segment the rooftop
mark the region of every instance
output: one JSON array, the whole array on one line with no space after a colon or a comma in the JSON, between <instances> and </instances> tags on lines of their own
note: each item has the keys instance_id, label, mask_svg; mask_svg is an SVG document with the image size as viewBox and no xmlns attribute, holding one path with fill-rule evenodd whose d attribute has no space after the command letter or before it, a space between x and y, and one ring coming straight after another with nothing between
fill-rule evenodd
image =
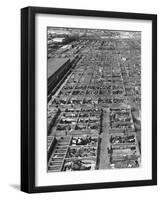
<instances>
[{"instance_id":1,"label":"rooftop","mask_svg":"<svg viewBox=\"0 0 161 200\"><path fill-rule=\"evenodd\" d=\"M55 73L65 62L68 62L66 61L70 59L67 58L52 58L48 59L48 69L47 74L48 72L48 78L52 76L54 72Z\"/></svg>"}]
</instances>

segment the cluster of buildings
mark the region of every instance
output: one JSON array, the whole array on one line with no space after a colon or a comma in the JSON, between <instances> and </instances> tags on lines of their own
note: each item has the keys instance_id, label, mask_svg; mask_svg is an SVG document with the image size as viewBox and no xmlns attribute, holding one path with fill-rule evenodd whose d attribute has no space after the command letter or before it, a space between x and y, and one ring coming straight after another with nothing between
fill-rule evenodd
<instances>
[{"instance_id":1,"label":"cluster of buildings","mask_svg":"<svg viewBox=\"0 0 161 200\"><path fill-rule=\"evenodd\" d=\"M141 84L140 37L136 37L122 38L118 37L118 33L116 38L98 38L98 29L97 32L97 39L92 39L84 36L78 40L74 41L63 47L62 46L50 53L51 57L48 60L48 69L51 68L48 78L48 168L48 172L88 170L118 168L130 168L139 167L141 163L141 138L140 134L141 130L140 114L141 106ZM65 60L60 66L56 65L58 59Z\"/></svg>"}]
</instances>

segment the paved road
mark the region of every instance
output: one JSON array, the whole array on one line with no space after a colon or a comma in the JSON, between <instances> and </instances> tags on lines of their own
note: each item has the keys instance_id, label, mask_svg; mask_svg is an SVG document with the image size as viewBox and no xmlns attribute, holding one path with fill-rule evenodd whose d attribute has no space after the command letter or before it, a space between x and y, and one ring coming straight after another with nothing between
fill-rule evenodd
<instances>
[{"instance_id":1,"label":"paved road","mask_svg":"<svg viewBox=\"0 0 161 200\"><path fill-rule=\"evenodd\" d=\"M102 141L101 139L100 150L100 158L99 169L105 169L109 168L109 158L107 149L109 146L109 126L108 128L109 124L109 111L108 109L104 109L103 124L103 131L101 135Z\"/></svg>"}]
</instances>

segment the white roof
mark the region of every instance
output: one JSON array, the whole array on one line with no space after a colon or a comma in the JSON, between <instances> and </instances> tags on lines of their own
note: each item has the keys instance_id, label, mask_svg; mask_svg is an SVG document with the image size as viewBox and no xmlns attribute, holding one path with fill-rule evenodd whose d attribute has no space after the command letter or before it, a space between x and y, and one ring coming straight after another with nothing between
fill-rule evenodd
<instances>
[{"instance_id":1,"label":"white roof","mask_svg":"<svg viewBox=\"0 0 161 200\"><path fill-rule=\"evenodd\" d=\"M53 42L61 42L66 38L55 38L54 37Z\"/></svg>"},{"instance_id":2,"label":"white roof","mask_svg":"<svg viewBox=\"0 0 161 200\"><path fill-rule=\"evenodd\" d=\"M61 47L62 49L71 48L72 45L70 43L69 45L65 45Z\"/></svg>"}]
</instances>

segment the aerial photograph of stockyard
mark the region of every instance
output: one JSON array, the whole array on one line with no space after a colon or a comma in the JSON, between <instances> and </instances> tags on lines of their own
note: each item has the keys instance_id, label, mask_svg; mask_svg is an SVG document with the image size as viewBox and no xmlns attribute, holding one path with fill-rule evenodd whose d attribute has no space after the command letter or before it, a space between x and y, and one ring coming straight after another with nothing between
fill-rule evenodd
<instances>
[{"instance_id":1,"label":"aerial photograph of stockyard","mask_svg":"<svg viewBox=\"0 0 161 200\"><path fill-rule=\"evenodd\" d=\"M118 30L91 29L75 28L51 27L47 27L47 103L47 172L94 170L108 169L137 168L141 166L141 32L130 31L126 30L122 31Z\"/></svg>"}]
</instances>

